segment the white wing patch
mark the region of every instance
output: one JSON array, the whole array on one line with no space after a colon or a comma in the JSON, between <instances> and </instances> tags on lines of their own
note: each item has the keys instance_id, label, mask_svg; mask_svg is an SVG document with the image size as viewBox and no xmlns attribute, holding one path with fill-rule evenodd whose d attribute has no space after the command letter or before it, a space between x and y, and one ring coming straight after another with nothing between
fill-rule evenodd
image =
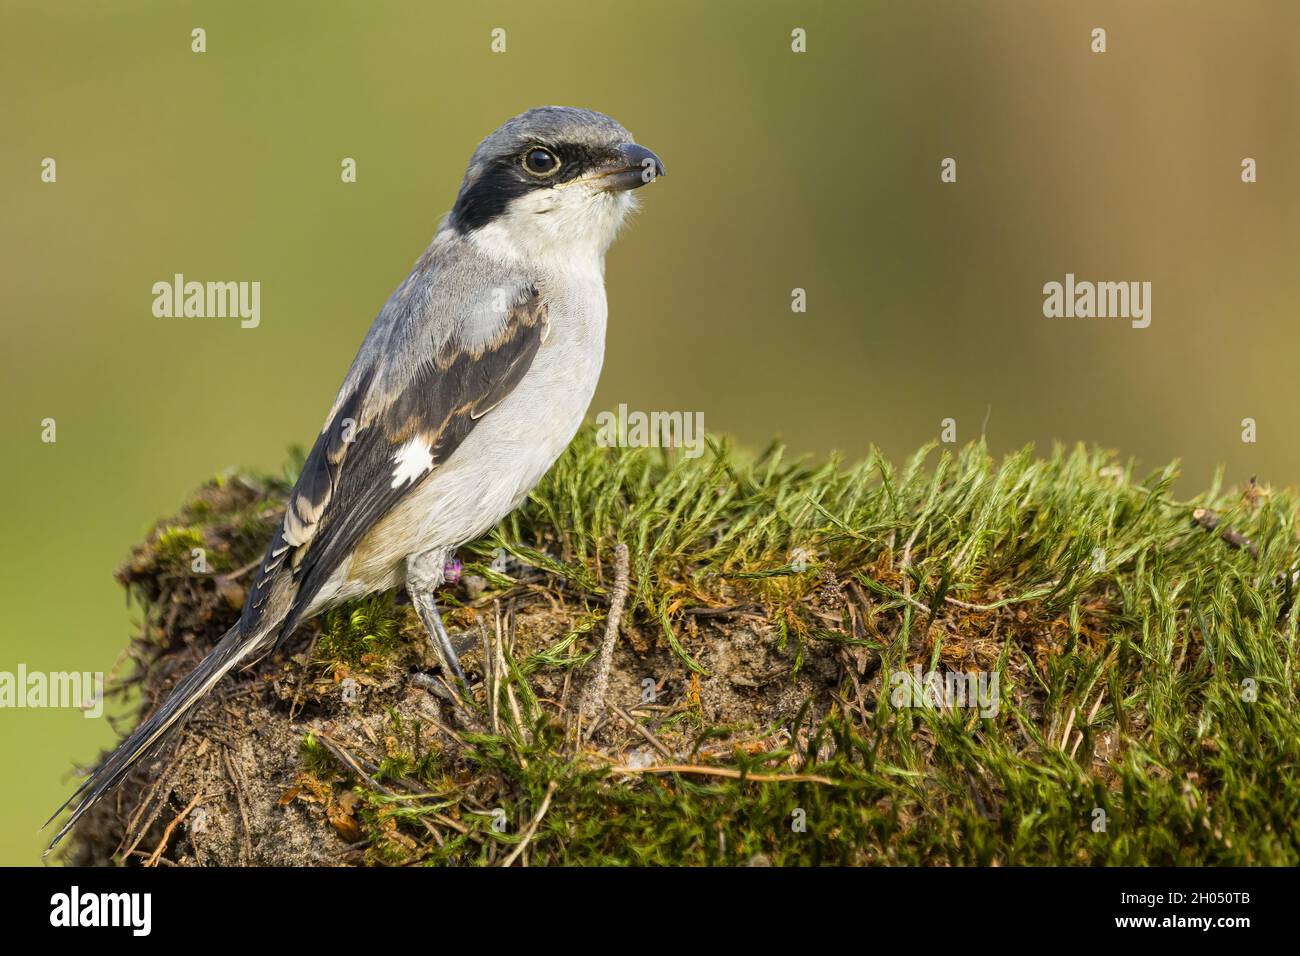
<instances>
[{"instance_id":1,"label":"white wing patch","mask_svg":"<svg viewBox=\"0 0 1300 956\"><path fill-rule=\"evenodd\" d=\"M400 487L404 484L413 483L434 466L430 445L417 435L400 448L394 458L395 465L391 487L395 489Z\"/></svg>"}]
</instances>

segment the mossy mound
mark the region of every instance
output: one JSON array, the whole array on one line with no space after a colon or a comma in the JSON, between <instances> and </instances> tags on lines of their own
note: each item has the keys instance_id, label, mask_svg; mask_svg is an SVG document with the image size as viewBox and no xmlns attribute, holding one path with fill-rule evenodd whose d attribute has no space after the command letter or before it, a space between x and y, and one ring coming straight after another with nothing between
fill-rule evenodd
<instances>
[{"instance_id":1,"label":"mossy mound","mask_svg":"<svg viewBox=\"0 0 1300 956\"><path fill-rule=\"evenodd\" d=\"M899 471L875 454L860 465L790 463L776 446L752 458L713 444L702 459L600 447L585 431L521 510L461 554L466 576L440 596L473 688L462 700L437 676L420 627L402 595L377 595L305 625L281 652L225 680L174 741L78 827L68 857L76 863L231 864L1290 864L1300 862L1293 821L1300 815L1300 730L1296 693L1297 612L1290 599L1297 545L1295 499L1255 486L1175 501L1172 467L1141 478L1103 452L1058 449L1045 459L1027 450L997 463L977 444L953 454L927 447ZM236 618L248 575L279 515L289 480L230 476L210 484L141 546L119 576L146 609L132 676L118 687L152 707ZM631 586L604 707L579 719L609 607L615 544L629 546ZM997 676L991 708L919 694L910 707L897 694L913 671Z\"/></svg>"}]
</instances>

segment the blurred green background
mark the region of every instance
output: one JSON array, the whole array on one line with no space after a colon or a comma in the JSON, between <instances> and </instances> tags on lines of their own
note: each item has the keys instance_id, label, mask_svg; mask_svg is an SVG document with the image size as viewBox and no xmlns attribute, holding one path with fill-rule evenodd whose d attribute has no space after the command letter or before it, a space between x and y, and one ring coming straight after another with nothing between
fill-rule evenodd
<instances>
[{"instance_id":1,"label":"blurred green background","mask_svg":"<svg viewBox=\"0 0 1300 956\"><path fill-rule=\"evenodd\" d=\"M643 2L51 3L6 0L0 13L0 252L3 304L3 626L0 670L110 670L133 626L111 573L149 526L207 477L234 464L277 470L289 444L310 442L372 317L427 243L478 140L506 118L536 104L584 105L610 113L663 157L668 170L608 259L610 325L604 377L594 407L704 411L706 426L756 446L779 433L798 451L861 456L872 442L901 459L955 418L961 442L986 431L994 450L1077 439L1118 448L1152 466L1181 456L1188 490L1203 486L1222 462L1231 481L1300 482L1300 422L1295 373L1300 295L1300 7L1289 0L1201 2ZM69 766L112 740L110 725L66 711L0 710L0 863L36 862L39 825L70 789ZM1091 280L1151 280L1153 324L1139 331L1123 321L1044 319L1041 286L1069 272ZM193 279L261 281L262 326L244 331L235 320L155 319L150 286L179 272ZM939 162L957 158L958 183L940 185ZM357 158L359 182L340 183L341 158ZM1240 421L1258 419L1259 443L1242 444ZM1094 26L1108 30L1108 53L1089 52ZM1258 160L1259 183L1240 182L1240 161ZM791 314L792 288L807 289L808 313ZM58 183L40 182L42 158L57 159ZM57 444L39 441L43 418L58 420ZM207 53L190 52L192 28L207 29ZM807 30L807 53L790 52L792 28ZM492 28L506 29L507 53L490 52Z\"/></svg>"}]
</instances>

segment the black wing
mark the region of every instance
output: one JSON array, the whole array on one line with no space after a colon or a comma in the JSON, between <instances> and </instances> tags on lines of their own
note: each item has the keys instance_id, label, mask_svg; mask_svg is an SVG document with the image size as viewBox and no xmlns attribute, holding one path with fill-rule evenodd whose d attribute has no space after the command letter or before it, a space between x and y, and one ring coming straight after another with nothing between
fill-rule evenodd
<instances>
[{"instance_id":1,"label":"black wing","mask_svg":"<svg viewBox=\"0 0 1300 956\"><path fill-rule=\"evenodd\" d=\"M455 451L479 419L512 391L527 372L547 331L547 310L535 286L508 311L500 333L477 348L465 348L453 339L429 356L403 386L386 395L378 395L373 372L360 377L317 440L290 495L283 520L266 553L243 610L240 631L246 638L258 632L264 621L268 601L287 574L293 581L292 601L278 635L281 642L289 636L320 589L371 528ZM433 466L411 481L394 481L394 456L403 445L417 438L429 446Z\"/></svg>"}]
</instances>

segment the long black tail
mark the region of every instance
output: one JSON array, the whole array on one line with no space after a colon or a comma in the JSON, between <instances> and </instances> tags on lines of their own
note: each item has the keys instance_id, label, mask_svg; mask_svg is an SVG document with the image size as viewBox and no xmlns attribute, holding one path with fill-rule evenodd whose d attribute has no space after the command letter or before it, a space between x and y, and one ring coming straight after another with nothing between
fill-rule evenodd
<instances>
[{"instance_id":1,"label":"long black tail","mask_svg":"<svg viewBox=\"0 0 1300 956\"><path fill-rule=\"evenodd\" d=\"M243 640L237 623L154 712L146 719L99 765L45 824L46 827L71 804L76 803L71 815L54 837L44 853L49 853L94 804L118 785L136 762L164 739L168 732L180 724L199 700L234 666L265 645L265 641Z\"/></svg>"}]
</instances>

